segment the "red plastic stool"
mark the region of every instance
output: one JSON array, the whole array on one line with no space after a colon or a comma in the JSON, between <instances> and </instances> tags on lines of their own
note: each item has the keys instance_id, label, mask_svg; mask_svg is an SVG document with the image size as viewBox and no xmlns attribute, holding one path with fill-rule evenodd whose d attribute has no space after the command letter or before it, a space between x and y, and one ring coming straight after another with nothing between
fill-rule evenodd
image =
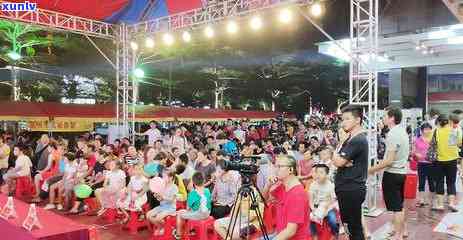
<instances>
[{"instance_id":1,"label":"red plastic stool","mask_svg":"<svg viewBox=\"0 0 463 240\"><path fill-rule=\"evenodd\" d=\"M176 227L176 217L174 216L168 216L167 218L166 216L165 222L163 227L164 229L164 234L159 236L158 235L154 235L154 231L158 230L157 229L157 228L154 224L153 229L153 234L151 240L174 240L174 238L172 234L173 231Z\"/></svg>"},{"instance_id":2,"label":"red plastic stool","mask_svg":"<svg viewBox=\"0 0 463 240\"><path fill-rule=\"evenodd\" d=\"M325 219L322 224L316 224L317 234L318 240L330 240L332 237L331 229L330 228L327 221Z\"/></svg>"},{"instance_id":3,"label":"red plastic stool","mask_svg":"<svg viewBox=\"0 0 463 240\"><path fill-rule=\"evenodd\" d=\"M115 221L119 216L120 218L120 216L117 211L117 209L107 209L102 216L104 220L105 220L109 223L111 223L115 222Z\"/></svg>"},{"instance_id":4,"label":"red plastic stool","mask_svg":"<svg viewBox=\"0 0 463 240\"><path fill-rule=\"evenodd\" d=\"M85 205L88 207L86 213L87 211L87 215L91 215L91 214L99 209L99 205L97 200L95 199L97 198L88 198L84 200Z\"/></svg>"},{"instance_id":5,"label":"red plastic stool","mask_svg":"<svg viewBox=\"0 0 463 240\"><path fill-rule=\"evenodd\" d=\"M128 229L130 233L135 234L141 229L149 227L145 220L139 220L139 218L140 214L144 214L142 212L132 211L130 211L129 214L129 220L123 227L123 228Z\"/></svg>"},{"instance_id":6,"label":"red plastic stool","mask_svg":"<svg viewBox=\"0 0 463 240\"><path fill-rule=\"evenodd\" d=\"M217 235L214 230L214 223L215 219L211 216L209 216L209 218L205 220L189 220L187 221L185 233L182 239L191 240L195 239L196 240L208 240L208 231L212 231L213 234L211 239L217 239ZM194 237L190 236L190 234L189 233L194 229L196 233Z\"/></svg>"},{"instance_id":7,"label":"red plastic stool","mask_svg":"<svg viewBox=\"0 0 463 240\"><path fill-rule=\"evenodd\" d=\"M24 195L29 196L31 196L35 194L35 188L32 180L30 176L26 176L22 177L17 177L16 179L15 196L16 198L20 198L24 196Z\"/></svg>"},{"instance_id":8,"label":"red plastic stool","mask_svg":"<svg viewBox=\"0 0 463 240\"><path fill-rule=\"evenodd\" d=\"M176 209L177 211L182 209L186 209L187 208L187 204L186 201L177 201L176 204Z\"/></svg>"}]
</instances>

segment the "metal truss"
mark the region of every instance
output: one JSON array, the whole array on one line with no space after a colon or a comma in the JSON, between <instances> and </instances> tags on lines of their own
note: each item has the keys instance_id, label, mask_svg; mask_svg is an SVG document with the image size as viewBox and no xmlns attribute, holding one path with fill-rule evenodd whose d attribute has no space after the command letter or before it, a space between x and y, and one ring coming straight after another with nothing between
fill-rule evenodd
<instances>
[{"instance_id":1,"label":"metal truss","mask_svg":"<svg viewBox=\"0 0 463 240\"><path fill-rule=\"evenodd\" d=\"M349 84L349 99L351 104L363 106L366 111L366 124L368 133L369 151L369 165L377 164L377 150L378 90L376 63L378 44L378 32L379 28L378 9L378 0L351 0L350 9L350 32L351 54ZM365 204L368 216L377 216L381 214L382 210L377 208L377 197L379 177L376 175L369 179L368 184L367 200Z\"/></svg>"},{"instance_id":2,"label":"metal truss","mask_svg":"<svg viewBox=\"0 0 463 240\"><path fill-rule=\"evenodd\" d=\"M137 57L138 52L131 50L130 45L130 41L134 38L156 33L167 31L173 31L203 25L216 23L229 17L243 16L256 12L276 7L302 5L313 2L311 0L225 0L213 4L209 4L206 8L200 8L132 25L125 25L120 27L120 34L118 38L118 54L116 66L118 66L117 77L118 88L117 107L117 123L120 127L119 136L130 136L134 140L135 107L137 99L137 82L130 78L130 73L136 65Z\"/></svg>"},{"instance_id":3,"label":"metal truss","mask_svg":"<svg viewBox=\"0 0 463 240\"><path fill-rule=\"evenodd\" d=\"M119 137L132 136L132 141L134 141L135 109L136 101L135 79L130 77L130 73L136 64L136 52L130 49L130 41L128 37L127 25L121 24L118 31L117 48L116 66L117 71L116 75L117 87L116 109L118 132Z\"/></svg>"},{"instance_id":4,"label":"metal truss","mask_svg":"<svg viewBox=\"0 0 463 240\"><path fill-rule=\"evenodd\" d=\"M38 8L36 11L0 11L0 18L27 23L57 30L62 30L103 38L112 39L116 38L114 34L117 26L107 23L70 15L48 10ZM0 1L0 3L7 3L4 1Z\"/></svg>"},{"instance_id":5,"label":"metal truss","mask_svg":"<svg viewBox=\"0 0 463 240\"><path fill-rule=\"evenodd\" d=\"M129 29L131 36L137 36L161 32L178 30L188 28L193 28L198 26L216 23L227 18L248 15L255 12L276 7L291 5L303 5L312 2L312 0L223 0L208 5L207 7L195 9L188 11L151 20L135 24L130 26Z\"/></svg>"}]
</instances>

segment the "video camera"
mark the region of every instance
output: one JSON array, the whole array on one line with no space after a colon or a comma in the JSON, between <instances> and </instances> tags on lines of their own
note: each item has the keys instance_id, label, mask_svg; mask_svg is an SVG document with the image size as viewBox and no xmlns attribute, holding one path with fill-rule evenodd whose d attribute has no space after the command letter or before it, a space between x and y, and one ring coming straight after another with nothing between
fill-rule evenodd
<instances>
[{"instance_id":1,"label":"video camera","mask_svg":"<svg viewBox=\"0 0 463 240\"><path fill-rule=\"evenodd\" d=\"M239 172L242 178L242 184L250 184L251 182L251 177L259 172L259 167L257 163L257 161L262 157L258 156L235 157L237 156L233 157L232 157L230 161L225 161L225 169L223 169L228 171L231 170Z\"/></svg>"},{"instance_id":2,"label":"video camera","mask_svg":"<svg viewBox=\"0 0 463 240\"><path fill-rule=\"evenodd\" d=\"M240 172L241 174L252 175L257 174L259 170L259 168L257 164L257 160L260 159L260 156L252 156L248 157L244 157L240 159L242 160L235 161L231 160L232 161L226 161L226 170L232 170Z\"/></svg>"}]
</instances>

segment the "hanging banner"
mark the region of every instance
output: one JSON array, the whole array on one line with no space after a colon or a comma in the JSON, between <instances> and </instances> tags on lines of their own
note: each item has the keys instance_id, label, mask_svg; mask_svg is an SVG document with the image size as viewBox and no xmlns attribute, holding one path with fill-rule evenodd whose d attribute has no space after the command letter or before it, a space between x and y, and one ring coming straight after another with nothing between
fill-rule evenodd
<instances>
[{"instance_id":1,"label":"hanging banner","mask_svg":"<svg viewBox=\"0 0 463 240\"><path fill-rule=\"evenodd\" d=\"M28 126L30 131L55 132L82 132L93 131L94 126L93 122L85 120L71 119L68 120L64 119L53 119L51 120L28 120Z\"/></svg>"}]
</instances>

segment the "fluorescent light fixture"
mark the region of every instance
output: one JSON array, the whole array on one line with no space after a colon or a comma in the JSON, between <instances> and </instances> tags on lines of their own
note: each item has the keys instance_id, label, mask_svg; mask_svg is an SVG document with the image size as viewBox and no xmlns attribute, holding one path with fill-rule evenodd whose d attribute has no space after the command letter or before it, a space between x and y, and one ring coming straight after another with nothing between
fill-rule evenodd
<instances>
[{"instance_id":1,"label":"fluorescent light fixture","mask_svg":"<svg viewBox=\"0 0 463 240\"><path fill-rule=\"evenodd\" d=\"M447 39L447 43L450 44L454 45L459 44L463 44L463 36L459 36L457 37L452 37Z\"/></svg>"},{"instance_id":2,"label":"fluorescent light fixture","mask_svg":"<svg viewBox=\"0 0 463 240\"><path fill-rule=\"evenodd\" d=\"M451 25L449 28L449 29L454 30L456 30L463 29L463 24L454 24L456 25Z\"/></svg>"},{"instance_id":3,"label":"fluorescent light fixture","mask_svg":"<svg viewBox=\"0 0 463 240\"><path fill-rule=\"evenodd\" d=\"M428 39L441 39L453 37L455 34L456 33L452 30L440 30L438 31L429 32L428 35Z\"/></svg>"},{"instance_id":4,"label":"fluorescent light fixture","mask_svg":"<svg viewBox=\"0 0 463 240\"><path fill-rule=\"evenodd\" d=\"M339 40L335 41L343 48L342 50L338 45L333 42L328 42L325 44L320 45L320 53L328 55L347 62L350 61L350 57L348 53L346 53L343 49L345 49L350 52L350 40L348 39L341 39L343 40Z\"/></svg>"}]
</instances>

